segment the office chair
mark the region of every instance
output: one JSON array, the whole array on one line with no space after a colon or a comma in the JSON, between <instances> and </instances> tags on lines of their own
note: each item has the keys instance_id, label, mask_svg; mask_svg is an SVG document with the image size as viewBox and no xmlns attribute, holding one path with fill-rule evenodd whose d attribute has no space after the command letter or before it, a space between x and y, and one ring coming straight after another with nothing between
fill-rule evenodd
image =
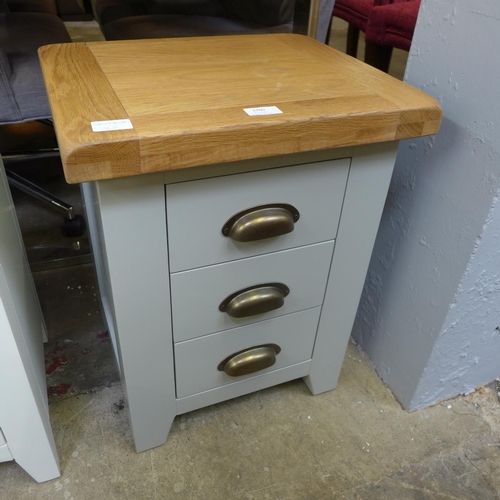
<instances>
[{"instance_id":1,"label":"office chair","mask_svg":"<svg viewBox=\"0 0 500 500\"><path fill-rule=\"evenodd\" d=\"M56 15L37 12L9 12L5 0L0 3L0 125L7 125L33 121L41 121L51 125L51 114L37 53L39 47L46 44L72 42L62 21ZM48 202L66 213L63 225L63 234L67 236L81 236L86 228L84 217L74 213L73 207L8 169L9 166L30 160L59 155L58 148L33 151L1 151L5 166L9 184L41 200Z\"/></svg>"}]
</instances>

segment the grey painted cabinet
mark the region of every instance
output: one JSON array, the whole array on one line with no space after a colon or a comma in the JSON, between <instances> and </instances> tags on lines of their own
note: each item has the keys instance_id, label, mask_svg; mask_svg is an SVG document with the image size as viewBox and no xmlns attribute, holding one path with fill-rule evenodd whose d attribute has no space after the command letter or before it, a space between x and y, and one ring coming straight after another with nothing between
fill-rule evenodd
<instances>
[{"instance_id":1,"label":"grey painted cabinet","mask_svg":"<svg viewBox=\"0 0 500 500\"><path fill-rule=\"evenodd\" d=\"M300 377L315 395L335 388L349 338L393 168L397 142L366 146L301 154L88 183L83 188L104 309L124 383L136 449L142 451L165 443L174 416ZM292 206L297 213L282 220L283 211L265 212L269 206ZM259 227L257 237L252 231L254 226ZM225 234L226 222L231 228Z\"/></svg>"}]
</instances>

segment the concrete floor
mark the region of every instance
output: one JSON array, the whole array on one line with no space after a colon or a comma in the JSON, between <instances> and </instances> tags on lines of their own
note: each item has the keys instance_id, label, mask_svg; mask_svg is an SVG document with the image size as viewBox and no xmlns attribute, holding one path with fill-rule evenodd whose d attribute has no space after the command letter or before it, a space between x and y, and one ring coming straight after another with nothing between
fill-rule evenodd
<instances>
[{"instance_id":1,"label":"concrete floor","mask_svg":"<svg viewBox=\"0 0 500 500\"><path fill-rule=\"evenodd\" d=\"M38 485L14 463L0 464L0 498L5 499L168 499L322 499L460 499L491 500L500 498L500 407L495 393L489 386L467 397L460 397L415 413L406 413L376 375L364 355L350 345L337 390L315 397L311 396L302 381L296 381L177 417L166 445L137 455L133 449L120 384L53 403L50 408L55 437L61 460L62 478Z\"/></svg>"},{"instance_id":2,"label":"concrete floor","mask_svg":"<svg viewBox=\"0 0 500 500\"><path fill-rule=\"evenodd\" d=\"M49 386L53 388L50 412L62 470L61 478L39 485L14 463L0 463L0 499L147 499L333 499L442 499L479 500L500 499L500 408L496 387L485 387L471 395L444 402L434 407L410 414L404 411L375 373L366 357L353 345L349 346L338 388L334 391L313 398L300 380L177 417L166 445L138 455L134 452L121 389L99 311L95 306L95 286L92 265L86 265L34 273L50 336L46 352L49 369L56 362L61 363L48 377ZM74 37L98 39L99 35L95 23L71 25ZM402 78L407 54L396 50L390 72L395 76ZM336 21L332 46L342 49L345 42L345 24ZM66 394L57 394L57 388L72 383ZM28 209L24 218L41 220ZM20 216L27 201L20 196ZM82 35L81 26L88 26L88 31ZM47 232L38 225L38 235ZM359 58L364 56L361 42Z\"/></svg>"}]
</instances>

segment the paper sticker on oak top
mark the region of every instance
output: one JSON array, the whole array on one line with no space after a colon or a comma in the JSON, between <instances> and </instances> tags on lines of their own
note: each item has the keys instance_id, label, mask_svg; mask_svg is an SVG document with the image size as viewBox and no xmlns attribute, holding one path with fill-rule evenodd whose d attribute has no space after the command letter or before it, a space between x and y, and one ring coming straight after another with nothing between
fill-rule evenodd
<instances>
[{"instance_id":1,"label":"paper sticker on oak top","mask_svg":"<svg viewBox=\"0 0 500 500\"><path fill-rule=\"evenodd\" d=\"M269 107L248 108L244 108L244 111L250 116L260 116L264 115L281 114L283 113L278 107L274 106L267 106Z\"/></svg>"},{"instance_id":2,"label":"paper sticker on oak top","mask_svg":"<svg viewBox=\"0 0 500 500\"><path fill-rule=\"evenodd\" d=\"M130 119L118 119L120 120L115 120L95 121L91 122L91 125L93 132L97 132L118 130L133 129L133 126Z\"/></svg>"}]
</instances>

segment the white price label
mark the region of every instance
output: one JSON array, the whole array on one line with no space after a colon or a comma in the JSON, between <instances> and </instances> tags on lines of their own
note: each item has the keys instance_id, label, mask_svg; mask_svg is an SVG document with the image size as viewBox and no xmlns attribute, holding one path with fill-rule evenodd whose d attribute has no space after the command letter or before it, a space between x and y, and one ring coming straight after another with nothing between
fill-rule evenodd
<instances>
[{"instance_id":1,"label":"white price label","mask_svg":"<svg viewBox=\"0 0 500 500\"><path fill-rule=\"evenodd\" d=\"M278 107L274 106L270 106L268 107L248 108L244 108L244 111L250 116L272 115L273 114L281 114L283 113Z\"/></svg>"},{"instance_id":2,"label":"white price label","mask_svg":"<svg viewBox=\"0 0 500 500\"><path fill-rule=\"evenodd\" d=\"M130 119L118 119L120 120L115 120L95 121L91 122L91 125L93 132L97 132L117 130L134 129Z\"/></svg>"}]
</instances>

